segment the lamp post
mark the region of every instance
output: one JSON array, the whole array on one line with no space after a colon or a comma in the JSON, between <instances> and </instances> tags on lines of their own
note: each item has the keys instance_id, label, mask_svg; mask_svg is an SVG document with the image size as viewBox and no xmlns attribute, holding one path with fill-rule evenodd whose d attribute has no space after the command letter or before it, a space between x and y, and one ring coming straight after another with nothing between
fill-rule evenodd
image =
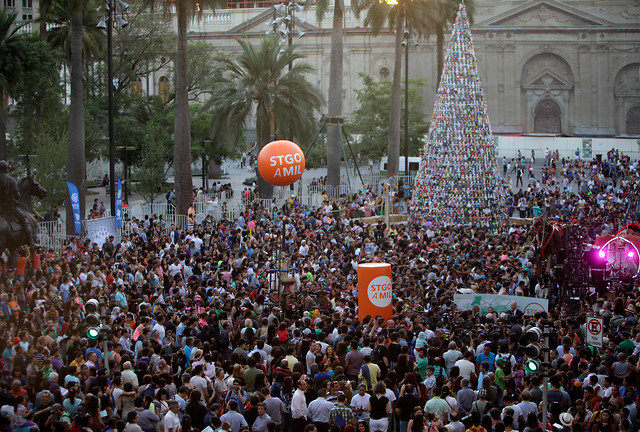
<instances>
[{"instance_id":1,"label":"lamp post","mask_svg":"<svg viewBox=\"0 0 640 432\"><path fill-rule=\"evenodd\" d=\"M293 43L293 38L294 34L300 38L306 34L299 29L295 30L295 22L302 24L306 22L305 18L297 17L296 14L303 11L304 7L298 4L294 1L291 1L287 3L274 4L274 10L273 19L266 24L272 28L264 33L268 35L277 34L286 39L289 47L291 47ZM284 12L285 16L278 18L277 16L277 12ZM293 65L289 62L289 69L290 71Z\"/></svg>"},{"instance_id":2,"label":"lamp post","mask_svg":"<svg viewBox=\"0 0 640 432\"><path fill-rule=\"evenodd\" d=\"M120 28L124 28L129 24L124 19L122 15L130 6L121 0L117 0L120 16L113 0L106 0L102 8L108 14L101 19L97 27L107 30L107 75L108 97L108 126L109 148L109 181L111 216L116 214L115 172L115 144L114 137L115 133L114 118L114 89L113 66L113 22L116 17Z\"/></svg>"},{"instance_id":3,"label":"lamp post","mask_svg":"<svg viewBox=\"0 0 640 432\"><path fill-rule=\"evenodd\" d=\"M131 151L135 151L137 147L127 146L118 146L116 149L119 151L124 151L124 180L125 178L124 187L124 200L128 205L128 200L130 191L129 186L129 181L130 177L129 175L128 152Z\"/></svg>"},{"instance_id":4,"label":"lamp post","mask_svg":"<svg viewBox=\"0 0 640 432\"><path fill-rule=\"evenodd\" d=\"M409 120L409 75L408 71L409 65L409 52L408 54L409 38L410 35L405 17L403 37L404 54L405 58L404 91L405 95L404 132L404 144L405 166L405 175L409 175L409 132L408 127L409 123L408 118Z\"/></svg>"},{"instance_id":5,"label":"lamp post","mask_svg":"<svg viewBox=\"0 0 640 432\"><path fill-rule=\"evenodd\" d=\"M401 6L397 0L384 0L387 5L402 7L403 17L403 33L402 46L404 50L405 63L404 68L404 100L404 147L405 167L404 169L405 175L409 175L409 120L409 103L408 99L409 93L409 77L408 73L409 63L409 43L413 42L416 47L418 42L411 41L411 35L407 19L407 12L405 2Z\"/></svg>"}]
</instances>

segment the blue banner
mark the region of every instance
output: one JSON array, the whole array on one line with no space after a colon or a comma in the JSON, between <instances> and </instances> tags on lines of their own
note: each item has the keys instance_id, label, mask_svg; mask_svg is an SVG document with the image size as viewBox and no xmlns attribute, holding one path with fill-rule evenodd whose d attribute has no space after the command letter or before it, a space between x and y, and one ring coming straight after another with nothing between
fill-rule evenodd
<instances>
[{"instance_id":1,"label":"blue banner","mask_svg":"<svg viewBox=\"0 0 640 432\"><path fill-rule=\"evenodd\" d=\"M117 189L116 202L116 219L117 227L118 229L122 229L122 209L123 205L122 196L122 184L121 179L118 179Z\"/></svg>"},{"instance_id":2,"label":"blue banner","mask_svg":"<svg viewBox=\"0 0 640 432\"><path fill-rule=\"evenodd\" d=\"M68 188L73 215L74 221L74 232L77 234L81 233L81 220L80 203L80 199L77 186L72 183L67 181Z\"/></svg>"}]
</instances>

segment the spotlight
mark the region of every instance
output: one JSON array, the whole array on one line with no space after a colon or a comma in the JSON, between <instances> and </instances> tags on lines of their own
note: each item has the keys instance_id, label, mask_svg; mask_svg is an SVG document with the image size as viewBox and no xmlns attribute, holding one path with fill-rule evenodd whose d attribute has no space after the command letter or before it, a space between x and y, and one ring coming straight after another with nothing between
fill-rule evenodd
<instances>
[{"instance_id":1,"label":"spotlight","mask_svg":"<svg viewBox=\"0 0 640 432\"><path fill-rule=\"evenodd\" d=\"M600 249L598 253L598 257L602 259L605 259L606 258L606 254L604 250L605 249Z\"/></svg>"},{"instance_id":2,"label":"spotlight","mask_svg":"<svg viewBox=\"0 0 640 432\"><path fill-rule=\"evenodd\" d=\"M130 24L121 17L119 17L118 20L119 27L123 29L127 27Z\"/></svg>"},{"instance_id":3,"label":"spotlight","mask_svg":"<svg viewBox=\"0 0 640 432\"><path fill-rule=\"evenodd\" d=\"M97 28L103 29L107 29L106 19L102 18L97 25Z\"/></svg>"},{"instance_id":4,"label":"spotlight","mask_svg":"<svg viewBox=\"0 0 640 432\"><path fill-rule=\"evenodd\" d=\"M633 259L635 256L635 252L632 250L628 251L627 254L628 258Z\"/></svg>"}]
</instances>

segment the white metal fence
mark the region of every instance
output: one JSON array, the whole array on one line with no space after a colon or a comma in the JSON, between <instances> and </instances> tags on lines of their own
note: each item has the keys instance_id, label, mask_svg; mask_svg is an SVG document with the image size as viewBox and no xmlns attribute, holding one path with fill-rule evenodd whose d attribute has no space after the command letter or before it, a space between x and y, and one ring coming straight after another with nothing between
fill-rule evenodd
<instances>
[{"instance_id":1,"label":"white metal fence","mask_svg":"<svg viewBox=\"0 0 640 432\"><path fill-rule=\"evenodd\" d=\"M350 183L343 182L336 188L335 193L331 194L326 185L316 184L304 186L300 185L293 191L288 187L274 187L273 199L257 199L238 191L232 195L226 192L203 194L200 200L194 203L195 215L195 223L200 225L207 216L211 216L215 220L234 220L250 206L257 206L271 210L275 204L276 208L282 207L288 199L294 195L297 201L310 208L316 208L322 206L325 192L334 196L340 196L345 195L350 198L356 194L360 194L366 189L373 189L374 193L381 194L384 184L389 182L388 178L381 174L363 174L361 182L359 176L353 176ZM127 211L128 216L143 221L146 216L162 219L166 234L171 230L172 225L183 229L187 226L188 218L184 215L176 215L176 209L171 203L158 203L135 205L130 207ZM40 222L38 226L38 235L39 243L44 247L62 251L65 241L75 238L66 235L64 225L55 220L50 222ZM395 187L401 183L413 187L415 176L398 176L390 181ZM133 231L133 224L131 220L126 220L123 226L121 235L130 235ZM110 210L106 211L105 217L110 217Z\"/></svg>"}]
</instances>

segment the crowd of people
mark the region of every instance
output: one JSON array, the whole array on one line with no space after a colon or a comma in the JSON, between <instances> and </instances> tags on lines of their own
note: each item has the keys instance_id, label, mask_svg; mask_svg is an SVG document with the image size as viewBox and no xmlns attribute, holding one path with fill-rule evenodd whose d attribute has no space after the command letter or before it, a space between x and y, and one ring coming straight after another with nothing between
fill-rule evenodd
<instances>
[{"instance_id":1,"label":"crowd of people","mask_svg":"<svg viewBox=\"0 0 640 432\"><path fill-rule=\"evenodd\" d=\"M252 204L235 220L207 218L190 229L165 225L154 215L133 223L132 235L98 245L89 242L69 243L63 252L23 249L14 256L4 253L0 269L0 430L16 432L295 432L576 431L637 431L638 392L640 388L640 339L636 308L640 306L638 279L567 303L557 302L546 311L528 315L514 303L505 311L459 310L453 299L456 293L494 293L551 298L560 283L559 276L540 271L536 264L535 240L525 225L489 231L473 226L363 224L348 217L350 200L328 200L318 209L290 203L279 209ZM583 182L574 189L533 183L513 196L513 201L550 202L540 209L546 217L582 228L588 240L621 227L628 200L639 185L638 163L612 151L604 162L586 165L572 160L562 164ZM393 319L358 315L357 268L360 262L391 262L393 273ZM529 328L548 326L551 331L547 418L543 418L542 376L524 374L524 335ZM601 349L586 344L584 326L587 316L604 317L605 335ZM102 327L98 338L88 338L87 301L100 300ZM285 261L292 270L281 273Z\"/></svg>"}]
</instances>

